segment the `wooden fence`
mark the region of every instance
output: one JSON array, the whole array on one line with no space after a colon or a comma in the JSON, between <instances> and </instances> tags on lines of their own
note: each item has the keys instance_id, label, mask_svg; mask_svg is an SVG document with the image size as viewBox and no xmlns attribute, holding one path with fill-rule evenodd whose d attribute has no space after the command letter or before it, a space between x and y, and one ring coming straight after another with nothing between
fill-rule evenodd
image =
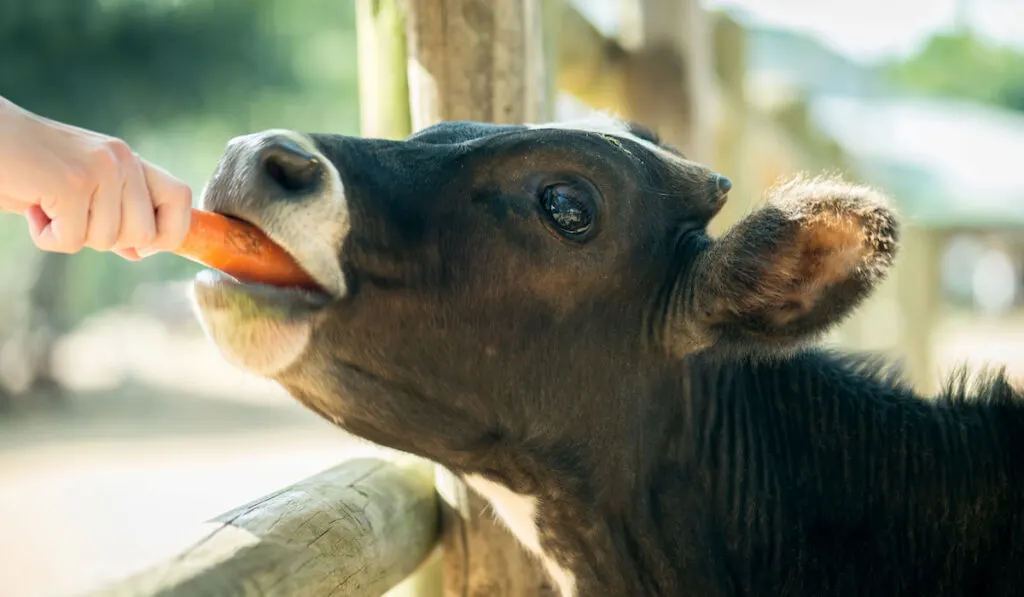
<instances>
[{"instance_id":1,"label":"wooden fence","mask_svg":"<svg viewBox=\"0 0 1024 597\"><path fill-rule=\"evenodd\" d=\"M424 564L438 544L440 528L432 465L407 456L394 461L364 458L347 462L230 511L207 523L209 531L193 544L159 564L87 595L118 597L320 596L381 597Z\"/></svg>"},{"instance_id":2,"label":"wooden fence","mask_svg":"<svg viewBox=\"0 0 1024 597\"><path fill-rule=\"evenodd\" d=\"M719 226L748 210L742 197L755 197L765 184L738 156L758 150L748 132L765 123L750 123L743 94L742 30L727 18L705 14L697 0L621 0L629 9L620 35L609 39L564 0L356 0L362 131L367 137L396 138L443 120L475 120L502 123L536 122L553 119L555 92L560 89L596 109L608 109L658 127L666 140L696 159L728 171L739 188ZM377 597L381 594L459 597L511 597L555 594L544 573L486 508L484 501L445 469L411 458L397 461L356 459L215 518L210 534L174 557L93 595L152 597L226 595ZM709 113L712 102L719 112L717 119Z\"/></svg>"}]
</instances>

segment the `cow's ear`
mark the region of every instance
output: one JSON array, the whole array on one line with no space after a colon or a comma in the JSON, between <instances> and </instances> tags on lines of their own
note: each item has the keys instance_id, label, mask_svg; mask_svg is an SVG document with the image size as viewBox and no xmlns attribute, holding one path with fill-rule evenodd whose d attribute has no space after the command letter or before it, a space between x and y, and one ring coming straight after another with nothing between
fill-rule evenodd
<instances>
[{"instance_id":1,"label":"cow's ear","mask_svg":"<svg viewBox=\"0 0 1024 597\"><path fill-rule=\"evenodd\" d=\"M764 206L747 216L700 253L682 284L677 284L669 330L675 349L685 352L712 345L783 348L817 337L842 320L886 277L897 251L899 232L897 217L884 196L870 188L848 184L838 179L806 180L799 179L772 189Z\"/></svg>"}]
</instances>

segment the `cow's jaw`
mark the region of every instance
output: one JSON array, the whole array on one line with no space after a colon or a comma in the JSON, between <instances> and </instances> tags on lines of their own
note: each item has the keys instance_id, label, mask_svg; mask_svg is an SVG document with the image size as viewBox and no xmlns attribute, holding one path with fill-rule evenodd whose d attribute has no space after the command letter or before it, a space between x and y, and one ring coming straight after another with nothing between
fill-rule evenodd
<instances>
[{"instance_id":1,"label":"cow's jaw","mask_svg":"<svg viewBox=\"0 0 1024 597\"><path fill-rule=\"evenodd\" d=\"M197 275L192 288L192 295L202 327L226 360L236 366L261 376L272 377L284 370L299 358L308 345L316 316L330 303L330 296L301 289L281 288L240 282L219 272L206 270Z\"/></svg>"}]
</instances>

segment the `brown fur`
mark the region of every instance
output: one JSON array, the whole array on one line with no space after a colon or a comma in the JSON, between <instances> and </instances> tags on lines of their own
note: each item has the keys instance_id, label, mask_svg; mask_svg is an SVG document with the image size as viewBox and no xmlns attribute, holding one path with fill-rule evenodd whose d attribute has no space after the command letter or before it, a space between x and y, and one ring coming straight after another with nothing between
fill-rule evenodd
<instances>
[{"instance_id":1,"label":"brown fur","mask_svg":"<svg viewBox=\"0 0 1024 597\"><path fill-rule=\"evenodd\" d=\"M813 337L838 321L832 315L850 300L859 300L885 276L895 257L899 233L896 216L883 195L872 189L833 178L795 179L770 190L765 204L731 228L712 247L694 269L693 283L698 285L692 308L684 312L699 344L712 344L721 340L766 341L775 344L782 335L788 343L794 336Z\"/></svg>"},{"instance_id":2,"label":"brown fur","mask_svg":"<svg viewBox=\"0 0 1024 597\"><path fill-rule=\"evenodd\" d=\"M793 351L847 316L884 276L898 248L896 217L879 193L832 178L792 180L769 193L764 204L716 240L706 228L725 200L723 177L658 145L651 137L608 122L580 128L444 123L400 142L315 134L303 141L324 155L321 181L262 170L266 155L288 150L290 134L265 133L229 145L203 200L206 208L255 222L327 278L343 276L342 291L314 302L309 296L217 280L196 284L200 310L221 350L235 362L272 377L308 408L361 438L439 462L457 474L503 488L490 494L520 538L558 571L567 594L590 597L761 594L885 594L906 581L930 590L933 567L961 536L869 475L927 452L934 430L925 426L906 432L922 402L819 355ZM894 520L913 505L915 517L900 529L938 528L942 541L931 555L902 549L892 561ZM548 192L571 183L579 209L597 216L585 234L558 229ZM888 439L888 449L858 443L869 432ZM922 484L945 474L930 460ZM988 518L1019 510L1012 499ZM892 474L884 483L908 483L907 475ZM976 491L965 483L947 485L953 491ZM857 464L857 475L840 475L849 464ZM956 570L940 578L964 583ZM259 296L261 308L245 310Z\"/></svg>"}]
</instances>

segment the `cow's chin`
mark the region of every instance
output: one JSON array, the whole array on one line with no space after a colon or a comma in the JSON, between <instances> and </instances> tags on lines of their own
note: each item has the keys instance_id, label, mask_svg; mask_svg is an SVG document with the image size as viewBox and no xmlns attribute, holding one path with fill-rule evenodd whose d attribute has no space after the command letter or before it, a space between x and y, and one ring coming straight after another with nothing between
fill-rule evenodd
<instances>
[{"instance_id":1,"label":"cow's chin","mask_svg":"<svg viewBox=\"0 0 1024 597\"><path fill-rule=\"evenodd\" d=\"M197 275L192 285L192 298L202 327L227 361L256 375L271 378L284 371L301 356L309 342L316 318L332 300L328 295L297 288L284 288L241 282L230 276L213 270L204 270Z\"/></svg>"}]
</instances>

